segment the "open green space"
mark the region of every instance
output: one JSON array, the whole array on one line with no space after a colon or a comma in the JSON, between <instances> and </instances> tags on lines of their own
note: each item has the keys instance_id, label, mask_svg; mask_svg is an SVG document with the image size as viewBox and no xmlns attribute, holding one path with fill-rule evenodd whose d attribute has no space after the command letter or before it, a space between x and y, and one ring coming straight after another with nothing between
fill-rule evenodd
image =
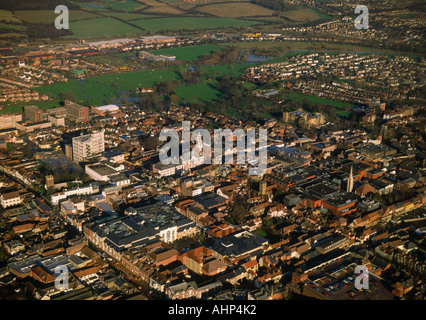
<instances>
[{"instance_id":1,"label":"open green space","mask_svg":"<svg viewBox=\"0 0 426 320\"><path fill-rule=\"evenodd\" d=\"M302 100L306 99L310 100L313 103L317 105L327 105L332 106L338 109L343 109L348 106L350 107L354 107L354 105L347 103L339 101L331 100L319 97L306 95L296 92L290 92L284 96L285 99L289 99L295 101L304 101Z\"/></svg>"},{"instance_id":2,"label":"open green space","mask_svg":"<svg viewBox=\"0 0 426 320\"><path fill-rule=\"evenodd\" d=\"M189 61L194 61L201 57L202 55L211 53L216 50L222 50L223 47L216 45L201 45L197 46L191 46L174 48L166 49L159 49L150 52L156 55L166 54L167 55L172 55L176 56L176 60Z\"/></svg>"},{"instance_id":3,"label":"open green space","mask_svg":"<svg viewBox=\"0 0 426 320\"><path fill-rule=\"evenodd\" d=\"M63 83L52 84L48 86L39 87L32 89L37 91L41 94L46 94L56 101L59 101L61 93L67 92L71 92L75 94L81 103L87 103L95 105L101 105L109 102L114 98L125 95L130 91L142 87L147 88L152 87L157 81L170 81L179 79L179 75L173 71L163 70L158 70L154 71L148 70L138 71L118 74L104 75L88 78L83 81L73 80Z\"/></svg>"},{"instance_id":4,"label":"open green space","mask_svg":"<svg viewBox=\"0 0 426 320\"><path fill-rule=\"evenodd\" d=\"M169 18L147 19L135 20L131 23L149 32L170 31L185 30L208 29L230 28L245 27L263 23L261 22L228 18L216 18L194 17L173 17Z\"/></svg>"},{"instance_id":5,"label":"open green space","mask_svg":"<svg viewBox=\"0 0 426 320\"><path fill-rule=\"evenodd\" d=\"M137 35L142 33L141 29L136 28L118 20L110 17L105 17L101 18L91 19L76 21L70 24L70 29L73 33L73 37L89 38L104 37L127 36Z\"/></svg>"}]
</instances>

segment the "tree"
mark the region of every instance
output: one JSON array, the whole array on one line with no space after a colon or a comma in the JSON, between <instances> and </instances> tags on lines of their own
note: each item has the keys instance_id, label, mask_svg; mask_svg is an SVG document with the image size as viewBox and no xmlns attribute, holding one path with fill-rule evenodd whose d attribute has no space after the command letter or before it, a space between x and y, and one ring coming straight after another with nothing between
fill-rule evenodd
<instances>
[{"instance_id":1,"label":"tree","mask_svg":"<svg viewBox=\"0 0 426 320\"><path fill-rule=\"evenodd\" d=\"M145 135L146 136L142 136L139 140L145 150L155 150L160 144L158 137Z\"/></svg>"},{"instance_id":2,"label":"tree","mask_svg":"<svg viewBox=\"0 0 426 320\"><path fill-rule=\"evenodd\" d=\"M64 103L68 100L73 102L77 102L79 99L74 93L70 91L65 91L67 92L60 93L59 97L62 103Z\"/></svg>"},{"instance_id":3,"label":"tree","mask_svg":"<svg viewBox=\"0 0 426 320\"><path fill-rule=\"evenodd\" d=\"M158 96L153 93L141 93L140 96L140 104L142 109L145 110L151 110L156 109L156 108L158 105Z\"/></svg>"},{"instance_id":4,"label":"tree","mask_svg":"<svg viewBox=\"0 0 426 320\"><path fill-rule=\"evenodd\" d=\"M240 224L244 222L245 214L248 212L249 206L247 199L245 196L239 195L237 193L235 200L232 202L230 210L230 216L234 219L237 224Z\"/></svg>"}]
</instances>

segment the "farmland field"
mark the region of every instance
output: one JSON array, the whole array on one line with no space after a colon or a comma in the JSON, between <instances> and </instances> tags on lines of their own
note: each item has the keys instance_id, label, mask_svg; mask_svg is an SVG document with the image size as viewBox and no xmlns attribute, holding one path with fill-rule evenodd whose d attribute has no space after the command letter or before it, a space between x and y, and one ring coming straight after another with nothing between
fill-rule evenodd
<instances>
[{"instance_id":1,"label":"farmland field","mask_svg":"<svg viewBox=\"0 0 426 320\"><path fill-rule=\"evenodd\" d=\"M72 3L79 5L81 9L92 11L109 11L109 9L104 6L106 5L102 2L98 1L90 1L85 3L73 1L69 1Z\"/></svg>"},{"instance_id":2,"label":"farmland field","mask_svg":"<svg viewBox=\"0 0 426 320\"><path fill-rule=\"evenodd\" d=\"M314 21L320 19L324 19L328 18L327 16L308 8L303 8L295 10L294 10L282 13L281 16L296 22L303 22Z\"/></svg>"},{"instance_id":3,"label":"farmland field","mask_svg":"<svg viewBox=\"0 0 426 320\"><path fill-rule=\"evenodd\" d=\"M142 19L149 18L158 18L158 15L138 14L134 13L114 12L104 12L106 13L101 13L106 16L111 17L117 18L122 20L127 21Z\"/></svg>"},{"instance_id":4,"label":"farmland field","mask_svg":"<svg viewBox=\"0 0 426 320\"><path fill-rule=\"evenodd\" d=\"M54 13L54 10L35 10L31 11L15 11L15 16L23 21L30 23L35 23L54 24L55 18L59 15ZM70 10L69 20L72 21L99 17L97 14L80 10Z\"/></svg>"},{"instance_id":5,"label":"farmland field","mask_svg":"<svg viewBox=\"0 0 426 320\"><path fill-rule=\"evenodd\" d=\"M157 6L155 7L147 8L144 12L148 13L165 14L175 14L177 15L185 13L185 12L179 9L169 6Z\"/></svg>"},{"instance_id":6,"label":"farmland field","mask_svg":"<svg viewBox=\"0 0 426 320\"><path fill-rule=\"evenodd\" d=\"M124 36L141 34L143 32L141 30L113 18L103 17L104 18L91 19L76 21L70 25L70 29L73 33L75 37L105 37Z\"/></svg>"},{"instance_id":7,"label":"farmland field","mask_svg":"<svg viewBox=\"0 0 426 320\"><path fill-rule=\"evenodd\" d=\"M197 7L196 10L203 13L209 14L220 17L241 17L264 16L271 16L275 11L260 6L255 4L244 2L246 3L230 3L210 4L203 6Z\"/></svg>"},{"instance_id":8,"label":"farmland field","mask_svg":"<svg viewBox=\"0 0 426 320\"><path fill-rule=\"evenodd\" d=\"M123 0L119 1L108 1L108 4L105 4L105 7L109 8L113 10L130 12L132 11L141 9L145 7L145 5L141 3L133 1Z\"/></svg>"},{"instance_id":9,"label":"farmland field","mask_svg":"<svg viewBox=\"0 0 426 320\"><path fill-rule=\"evenodd\" d=\"M151 51L152 54L158 55L163 54L176 56L176 60L189 61L194 61L203 55L210 53L214 51L223 49L223 47L215 45L200 45L198 46L193 46L176 48L166 49L162 49Z\"/></svg>"},{"instance_id":10,"label":"farmland field","mask_svg":"<svg viewBox=\"0 0 426 320\"><path fill-rule=\"evenodd\" d=\"M164 31L169 30L173 31L180 30L206 29L213 28L244 27L249 26L256 24L260 24L262 22L256 22L252 21L235 19L227 18L220 18L184 17L173 17L171 18L161 18L155 19L135 20L131 23L142 28L147 31L152 32Z\"/></svg>"},{"instance_id":11,"label":"farmland field","mask_svg":"<svg viewBox=\"0 0 426 320\"><path fill-rule=\"evenodd\" d=\"M6 10L0 9L0 21L9 22L19 23L21 21L15 17L14 16L12 12Z\"/></svg>"}]
</instances>

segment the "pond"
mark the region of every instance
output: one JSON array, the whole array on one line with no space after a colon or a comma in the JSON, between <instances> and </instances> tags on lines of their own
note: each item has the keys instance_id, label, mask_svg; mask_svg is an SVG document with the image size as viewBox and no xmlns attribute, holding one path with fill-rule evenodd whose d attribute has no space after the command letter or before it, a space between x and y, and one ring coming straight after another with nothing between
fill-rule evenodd
<instances>
[{"instance_id":1,"label":"pond","mask_svg":"<svg viewBox=\"0 0 426 320\"><path fill-rule=\"evenodd\" d=\"M249 51L248 54L247 54L246 50L241 50L238 60L243 62L251 64L252 63L257 63L267 61L274 58L275 57L263 55L256 55Z\"/></svg>"}]
</instances>

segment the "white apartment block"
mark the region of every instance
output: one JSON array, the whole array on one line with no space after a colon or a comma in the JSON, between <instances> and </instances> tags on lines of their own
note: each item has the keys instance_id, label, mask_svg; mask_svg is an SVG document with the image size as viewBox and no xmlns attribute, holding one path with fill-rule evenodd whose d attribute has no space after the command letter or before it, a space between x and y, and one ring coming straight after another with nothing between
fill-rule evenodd
<instances>
[{"instance_id":1,"label":"white apartment block","mask_svg":"<svg viewBox=\"0 0 426 320\"><path fill-rule=\"evenodd\" d=\"M14 191L16 192L11 192L3 194L0 197L0 203L3 208L14 207L12 206L18 205L22 203L22 198L19 193L20 192Z\"/></svg>"}]
</instances>

